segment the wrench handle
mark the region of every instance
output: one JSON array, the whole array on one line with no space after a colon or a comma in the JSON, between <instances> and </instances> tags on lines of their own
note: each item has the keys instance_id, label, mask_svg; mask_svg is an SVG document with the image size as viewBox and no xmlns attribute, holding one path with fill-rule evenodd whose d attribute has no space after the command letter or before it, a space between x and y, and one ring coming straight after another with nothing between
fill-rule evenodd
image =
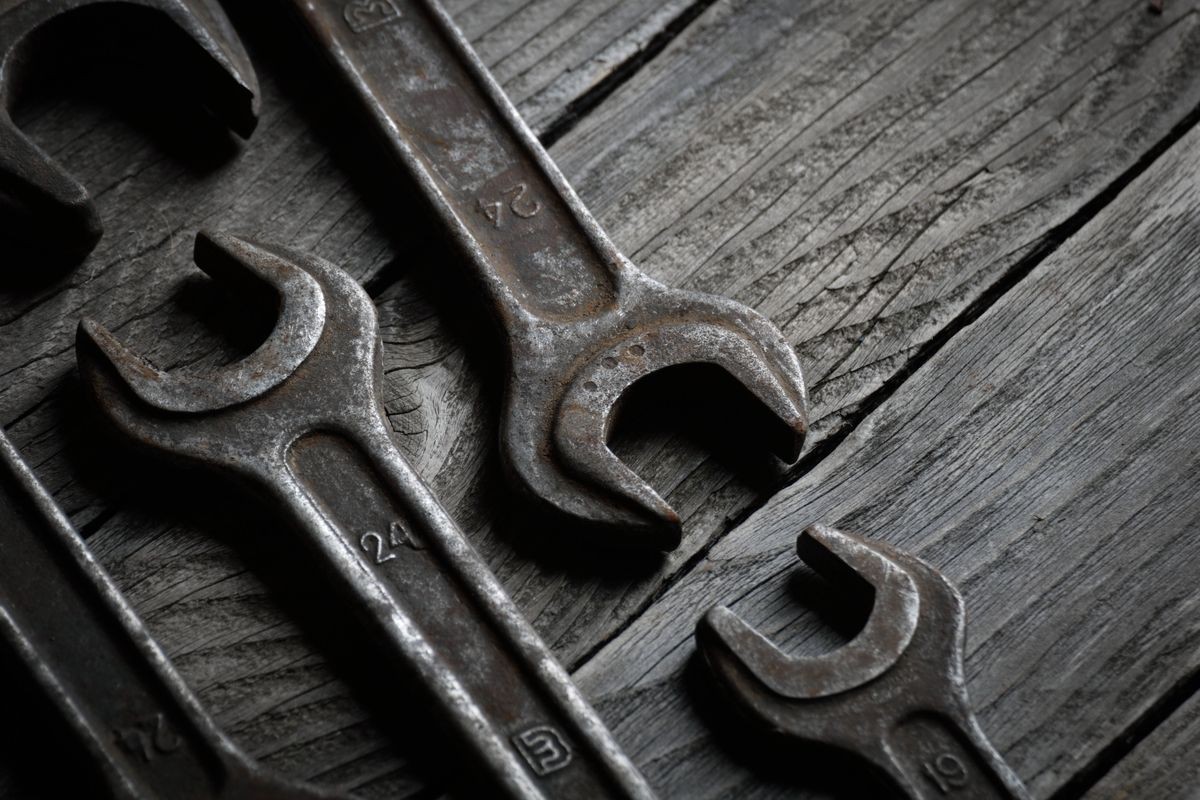
<instances>
[{"instance_id":1,"label":"wrench handle","mask_svg":"<svg viewBox=\"0 0 1200 800\"><path fill-rule=\"evenodd\" d=\"M432 0L292 0L301 18L333 63L341 80L385 143L388 154L418 186L455 239L508 326L538 319L561 321L597 314L614 305L623 260L443 9Z\"/></svg>"},{"instance_id":2,"label":"wrench handle","mask_svg":"<svg viewBox=\"0 0 1200 800\"><path fill-rule=\"evenodd\" d=\"M333 583L346 591L399 679L414 680L434 712L427 718L443 724L489 778L489 788L508 798L653 798L653 794L564 671L503 590L487 566L395 448L383 427L358 435L323 432L306 435L292 444L286 456L287 475L272 484L284 487L283 501L320 551L319 563L335 573Z\"/></svg>"},{"instance_id":3,"label":"wrench handle","mask_svg":"<svg viewBox=\"0 0 1200 800\"><path fill-rule=\"evenodd\" d=\"M911 715L897 722L890 732L885 750L890 772L912 800L1028 800L1029 796L1018 778L983 734L969 710L955 709L949 713L931 711Z\"/></svg>"},{"instance_id":4,"label":"wrench handle","mask_svg":"<svg viewBox=\"0 0 1200 800\"><path fill-rule=\"evenodd\" d=\"M243 773L232 746L217 732L132 609L6 437L0 431L0 638L6 640L94 759L114 795L121 798L209 798L219 796L224 786Z\"/></svg>"}]
</instances>

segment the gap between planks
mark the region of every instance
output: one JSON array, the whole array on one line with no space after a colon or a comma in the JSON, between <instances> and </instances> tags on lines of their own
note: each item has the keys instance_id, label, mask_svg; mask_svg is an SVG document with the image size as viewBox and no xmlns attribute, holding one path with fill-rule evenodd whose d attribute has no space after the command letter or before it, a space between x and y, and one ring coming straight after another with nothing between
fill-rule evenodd
<instances>
[{"instance_id":1,"label":"gap between planks","mask_svg":"<svg viewBox=\"0 0 1200 800\"><path fill-rule=\"evenodd\" d=\"M714 742L717 732L689 702L696 693L679 689L694 655L690 625L708 602L748 603L761 629L786 648L812 632L793 603L780 599L779 583L798 571L791 543L802 526L816 520L838 523L924 554L958 581L970 609L980 612L968 634L973 703L994 725L983 724L1015 766L1023 766L1032 791L1060 800L1081 797L1163 723L1190 730L1200 673L1194 655L1196 590L1188 558L1195 558L1196 413L1195 334L1197 244L1195 171L1200 161L1200 136L1194 126L1043 263L964 331L807 480L774 500L726 540L706 565L679 582L654 611L576 673L640 763L683 796L702 796L688 765L726 776L703 789L712 793L757 789L740 763Z\"/></svg>"},{"instance_id":2,"label":"gap between planks","mask_svg":"<svg viewBox=\"0 0 1200 800\"><path fill-rule=\"evenodd\" d=\"M846 422L835 432L807 451L775 489L763 494L731 520L723 531L687 560L682 568L666 579L654 594L643 602L635 613L609 635L571 662L570 669L577 670L637 621L654 603L702 562L717 544L765 506L780 492L800 480L815 468L850 436L860 423L898 391L908 379L956 336L1029 275L1032 271L1117 197L1121 191L1146 170L1200 121L1199 105L1140 157L1137 161L1065 221L1047 232L1035 250L1017 262L931 339L919 347L909 363L845 416Z\"/></svg>"}]
</instances>

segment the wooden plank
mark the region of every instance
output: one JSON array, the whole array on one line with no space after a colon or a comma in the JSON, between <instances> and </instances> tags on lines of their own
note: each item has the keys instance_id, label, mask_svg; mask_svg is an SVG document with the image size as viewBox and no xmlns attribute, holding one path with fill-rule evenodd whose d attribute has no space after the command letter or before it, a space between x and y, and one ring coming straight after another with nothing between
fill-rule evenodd
<instances>
[{"instance_id":1,"label":"wooden plank","mask_svg":"<svg viewBox=\"0 0 1200 800\"><path fill-rule=\"evenodd\" d=\"M816 388L817 439L842 432L879 386L910 368L918 347L1047 240L1047 230L1070 220L1196 106L1196 16L1181 2L1154 18L1115 0L1082 8L1066 3L862 2L853 6L763 1L716 3L663 53L555 146L553 153L616 239L654 274L671 283L731 292L772 315L798 344ZM388 745L270 591L246 571L245 556L213 537L234 523L188 520L195 508L149 505L129 477L112 473L72 383L71 328L79 313L94 313L166 366L219 357L249 340L251 332L215 338L193 323L221 300L201 291L161 306L192 271L187 254L189 233L202 221L312 249L370 279L396 259L399 278L380 298L388 350L387 404L399 441L563 657L576 661L633 616L721 531L786 477L730 469L685 439L647 437L621 449L688 517L687 547L662 562L530 551L519 523L508 520L494 451L498 380L480 347L461 327L461 306L431 288L430 271L410 269L426 232L406 229L361 200L363 166L344 144L335 111L287 83L283 55L260 61L268 99L265 125L234 161L191 171L100 110L53 105L30 123L94 187L113 186L102 195L106 217L124 225L80 271L52 287L3 301L4 337L24 345L1 366L0 417L93 543L205 701L248 749L287 771L386 795L409 780ZM262 28L251 42L271 50Z\"/></svg>"},{"instance_id":2,"label":"wooden plank","mask_svg":"<svg viewBox=\"0 0 1200 800\"><path fill-rule=\"evenodd\" d=\"M813 387L815 442L843 431L876 390L911 367L914 355L952 319L1135 160L1146 144L1196 106L1192 94L1174 112L1152 99L1195 61L1184 54L1196 34L1191 4L1176 6L1174 24L1123 4L953 3L804 4L720 3L555 149L556 157L634 260L668 283L720 292L746 301L778 322L796 345ZM630 448L629 459L655 480L700 537L745 509L745 491L673 440Z\"/></svg>"},{"instance_id":3,"label":"wooden plank","mask_svg":"<svg viewBox=\"0 0 1200 800\"><path fill-rule=\"evenodd\" d=\"M958 315L1040 254L1092 212L1087 207L1200 102L1200 63L1189 54L1200 42L1195 6L1175 3L1162 18L1126 4L920 2L804 3L762 1L717 3L605 103L554 146L552 153L625 252L666 283L734 295L773 318L795 343L813 387L814 427L811 448L842 437L874 402L927 356L925 345L955 328ZM685 544L660 562L578 555L569 536L561 554L512 547L527 537L494 489L501 477L489 459L500 382L483 348L460 326L434 333L424 312L409 332L412 287L395 286L400 312L381 306L391 341L415 342L388 355L394 377L415 379L392 418L400 436L422 438L416 459L538 626L572 663L618 629L716 537L790 478L769 460L712 434L688 430L620 438L615 449L685 516ZM453 320L460 306L443 298L444 316Z\"/></svg>"},{"instance_id":4,"label":"wooden plank","mask_svg":"<svg viewBox=\"0 0 1200 800\"><path fill-rule=\"evenodd\" d=\"M930 560L959 585L969 613L965 675L984 730L1037 797L1050 796L1135 723L1167 693L1200 670L1200 540L1195 536L1200 512L1200 199L1200 130L1193 130L1030 275L944 348L871 415L821 464L722 539L703 560L576 675L663 795L693 798L778 796L786 778L760 781L702 721L713 702L693 645L694 623L707 607L724 602L792 653L815 653L839 644L796 600L795 536L811 522L824 521L888 541ZM792 781L803 781L805 770L777 770Z\"/></svg>"},{"instance_id":5,"label":"wooden plank","mask_svg":"<svg viewBox=\"0 0 1200 800\"><path fill-rule=\"evenodd\" d=\"M0 423L10 427L32 413L43 418L26 429L48 437L36 460L50 460L61 446L57 418L63 415L54 391L73 370L72 341L79 317L92 314L152 343L146 354L166 364L191 363L245 344L245 339L215 343L176 323L219 299L199 291L182 300L145 288L185 284L195 275L190 256L193 233L202 226L239 231L317 252L343 265L363 281L370 281L425 234L416 230L385 231L376 221L379 199L364 203L364 174L373 171L369 160L328 152L328 138L343 136L343 109L322 92L307 92L312 83L289 75L308 51L279 45L276 13L237 8L235 21L253 50L262 85L263 118L252 140L242 146L196 119L186 100L175 101L169 80L162 86L143 75L90 73L63 93L18 113L18 122L38 142L84 182L95 196L108 231L94 253L70 275L38 277L40 262L8 266L22 277L0 284L0 332L5 342L0 358ZM684 0L662 3L634 0L580 3L503 0L475 3L460 0L449 5L536 130L559 125L587 92L635 59L665 27L693 12ZM44 477L81 525L103 512L89 492L70 485L74 477L58 465L47 463Z\"/></svg>"},{"instance_id":6,"label":"wooden plank","mask_svg":"<svg viewBox=\"0 0 1200 800\"><path fill-rule=\"evenodd\" d=\"M543 130L555 125L558 115L649 55L662 35L696 16L711 0L502 0L454 0L445 4L532 127Z\"/></svg>"},{"instance_id":7,"label":"wooden plank","mask_svg":"<svg viewBox=\"0 0 1200 800\"><path fill-rule=\"evenodd\" d=\"M253 344L254 330L205 331L196 319L218 317L225 298L206 290L190 261L191 237L202 224L291 243L334 259L365 281L377 276L422 233L384 234L353 173L363 166L329 151L326 142L344 127L338 106L292 75L295 54L277 43L278 27L240 6L231 9L254 55L263 87L263 119L250 143L232 147L222 135L183 134L190 125L207 134L209 127L171 106L171 87L137 74L110 95L105 88L106 72L17 111L21 126L92 189L106 223L107 234L91 257L70 275L38 275L42 265L5 263L0 286L0 423L14 431L24 452L80 526L96 528L128 491L140 496L145 487L113 467L111 448L94 440L74 380L73 335L79 317L89 313L115 326L165 366L217 360ZM181 532L162 522L177 517L178 508L110 523L115 541L129 525L137 529L112 565L132 594L153 599L139 604L186 674L206 689L205 697L228 727L252 729L238 736L282 752L277 759L304 764L297 774L323 774L327 781L349 783L375 778L371 792L393 797L414 785L409 773L395 774L395 759L381 752L382 737L279 608L279 601L246 571L243 559L193 521ZM584 93L640 57L657 34L691 6L684 2L525 3L521 0L492 0L461 19L483 55L506 83L535 127L555 126ZM39 776L21 782L0 767L0 797L38 796ZM336 743L332 756L304 765L328 741L294 741L317 730ZM182 616L156 613L173 602L189 610ZM113 482L78 479L90 472L93 477L121 473ZM208 634L186 628L202 617ZM404 411L402 391L389 393ZM296 722L308 713L309 728Z\"/></svg>"},{"instance_id":8,"label":"wooden plank","mask_svg":"<svg viewBox=\"0 0 1200 800\"><path fill-rule=\"evenodd\" d=\"M1181 800L1194 800L1200 796L1200 761L1195 756L1200 750L1200 695L1195 694L1158 727L1084 796L1090 800L1135 800L1139 798L1177 798Z\"/></svg>"}]
</instances>

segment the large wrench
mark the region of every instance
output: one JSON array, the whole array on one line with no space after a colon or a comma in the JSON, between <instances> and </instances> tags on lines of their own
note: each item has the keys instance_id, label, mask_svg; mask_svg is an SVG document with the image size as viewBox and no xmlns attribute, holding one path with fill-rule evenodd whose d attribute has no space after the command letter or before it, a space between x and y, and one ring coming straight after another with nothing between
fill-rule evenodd
<instances>
[{"instance_id":1,"label":"large wrench","mask_svg":"<svg viewBox=\"0 0 1200 800\"><path fill-rule=\"evenodd\" d=\"M464 253L506 333L511 362L501 427L501 450L510 476L526 494L624 543L670 549L681 541L680 518L659 494L614 455L606 443L618 403L630 385L653 372L688 362L717 364L744 385L778 418L771 448L788 462L796 460L806 431L806 393L796 355L777 329L756 312L725 298L669 288L640 272L619 253L591 216L436 0L291 0L386 144L389 156L418 185Z\"/></svg>"},{"instance_id":2,"label":"large wrench","mask_svg":"<svg viewBox=\"0 0 1200 800\"><path fill-rule=\"evenodd\" d=\"M137 42L137 48L168 64L188 90L237 133L247 137L256 126L258 111L258 87L251 64L228 19L215 0L0 0L0 199L8 199L9 211L21 211L22 225L34 227L33 237L44 250L49 242L75 255L86 255L103 233L99 214L87 190L16 126L8 112L27 79L34 50L52 45L56 62L90 49L112 56L116 45L107 39L115 30Z\"/></svg>"},{"instance_id":3,"label":"large wrench","mask_svg":"<svg viewBox=\"0 0 1200 800\"><path fill-rule=\"evenodd\" d=\"M4 434L0 432L0 637L11 646L95 761L112 795L123 800L334 800L338 795L281 779L251 761L215 727L134 612Z\"/></svg>"},{"instance_id":4,"label":"large wrench","mask_svg":"<svg viewBox=\"0 0 1200 800\"><path fill-rule=\"evenodd\" d=\"M962 797L974 800L1030 800L1021 782L985 737L970 707L962 670L965 618L962 598L952 584L931 565L893 547L817 524L802 532L796 544L800 557L834 584L834 588L874 604L863 630L847 645L822 657L790 658L724 606L711 609L697 625L696 642L712 670L739 708L772 733L806 744L834 748L862 759L884 782L913 800Z\"/></svg>"},{"instance_id":5,"label":"large wrench","mask_svg":"<svg viewBox=\"0 0 1200 800\"><path fill-rule=\"evenodd\" d=\"M213 277L274 289L280 300L279 319L269 340L240 364L206 373L163 373L127 349L103 327L85 319L79 327L77 350L80 369L95 398L120 429L152 449L238 474L259 488L294 521L334 589L347 599L396 672L415 680L435 712L433 721L443 723L501 796L516 798L652 798L652 792L490 571L393 444L380 401L381 353L375 310L368 296L346 273L316 258L227 237L201 234L196 243L196 263Z\"/></svg>"}]
</instances>

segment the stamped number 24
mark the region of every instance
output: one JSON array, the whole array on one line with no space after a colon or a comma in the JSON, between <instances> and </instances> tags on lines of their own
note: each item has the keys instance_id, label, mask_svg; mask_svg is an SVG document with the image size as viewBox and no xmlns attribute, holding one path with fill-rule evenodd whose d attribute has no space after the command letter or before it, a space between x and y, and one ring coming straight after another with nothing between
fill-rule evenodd
<instances>
[{"instance_id":1,"label":"stamped number 24","mask_svg":"<svg viewBox=\"0 0 1200 800\"><path fill-rule=\"evenodd\" d=\"M528 219L537 215L542 207L541 203L535 198L529 196L529 186L523 182L515 185L503 191L501 199L486 200L481 197L478 201L479 209L488 220L497 228L502 228L505 221L506 211L521 219Z\"/></svg>"},{"instance_id":2,"label":"stamped number 24","mask_svg":"<svg viewBox=\"0 0 1200 800\"><path fill-rule=\"evenodd\" d=\"M401 525L397 522L392 522L388 530L388 534L386 540L381 534L371 531L363 534L360 539L360 545L361 549L371 555L375 564L382 564L396 558L395 548L410 543Z\"/></svg>"}]
</instances>

